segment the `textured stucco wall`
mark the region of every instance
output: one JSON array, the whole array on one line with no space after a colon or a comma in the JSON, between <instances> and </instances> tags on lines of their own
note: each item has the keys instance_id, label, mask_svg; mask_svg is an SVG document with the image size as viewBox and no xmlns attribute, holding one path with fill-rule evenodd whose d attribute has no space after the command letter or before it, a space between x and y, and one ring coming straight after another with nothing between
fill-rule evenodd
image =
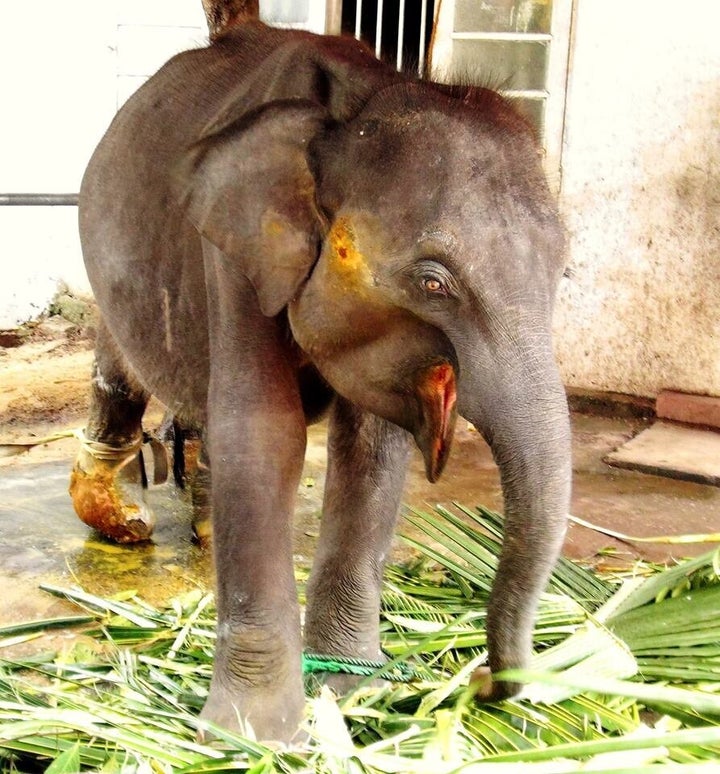
<instances>
[{"instance_id":1,"label":"textured stucco wall","mask_svg":"<svg viewBox=\"0 0 720 774\"><path fill-rule=\"evenodd\" d=\"M663 388L720 395L720 3L716 0L577 0L567 99L563 158L561 204L570 233L573 280L563 280L556 316L557 352L565 382L571 386L654 396Z\"/></svg>"}]
</instances>

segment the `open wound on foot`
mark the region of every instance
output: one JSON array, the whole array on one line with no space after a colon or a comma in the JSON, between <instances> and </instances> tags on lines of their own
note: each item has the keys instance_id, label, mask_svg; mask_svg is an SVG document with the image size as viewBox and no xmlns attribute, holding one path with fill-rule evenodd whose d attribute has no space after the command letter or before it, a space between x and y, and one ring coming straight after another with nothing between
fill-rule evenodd
<instances>
[{"instance_id":1,"label":"open wound on foot","mask_svg":"<svg viewBox=\"0 0 720 774\"><path fill-rule=\"evenodd\" d=\"M150 539L156 518L144 500L145 476L142 469L140 451L145 438L141 436L128 445L116 446L88 439L81 434L82 446L74 465L69 489L75 510L83 522L120 543L137 542ZM163 446L154 439L152 445L155 462L155 484L167 477L167 460Z\"/></svg>"}]
</instances>

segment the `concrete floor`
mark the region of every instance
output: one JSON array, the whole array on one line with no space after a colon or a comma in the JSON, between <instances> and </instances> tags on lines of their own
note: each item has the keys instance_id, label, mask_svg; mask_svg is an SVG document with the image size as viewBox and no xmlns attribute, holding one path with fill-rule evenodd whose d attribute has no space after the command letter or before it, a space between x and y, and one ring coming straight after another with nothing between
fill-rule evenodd
<instances>
[{"instance_id":1,"label":"concrete floor","mask_svg":"<svg viewBox=\"0 0 720 774\"><path fill-rule=\"evenodd\" d=\"M210 586L212 573L210 553L191 542L190 510L183 494L169 484L150 489L148 496L159 517L153 543L119 548L88 530L75 516L66 490L77 441L67 439L14 458L0 459L0 522L3 531L0 546L0 582L4 596L0 611L0 625L67 614L76 609L40 590L40 584L80 585L92 593L106 595L135 588L146 600L157 604L189 588ZM604 456L648 425L645 421L573 414L575 475L572 514L605 528L639 537L678 534L720 532L720 488L611 468L602 461ZM425 482L421 458L415 455L404 500L414 507L457 501L470 506L480 503L499 510L502 506L499 479L486 444L461 422L446 472L438 485ZM577 525L570 526L565 547L566 555L608 568L629 566L640 557L662 562L710 550L709 544L645 544L621 541ZM318 531L325 465L324 426L311 428L305 472L299 492L296 519L296 561L308 565Z\"/></svg>"}]
</instances>

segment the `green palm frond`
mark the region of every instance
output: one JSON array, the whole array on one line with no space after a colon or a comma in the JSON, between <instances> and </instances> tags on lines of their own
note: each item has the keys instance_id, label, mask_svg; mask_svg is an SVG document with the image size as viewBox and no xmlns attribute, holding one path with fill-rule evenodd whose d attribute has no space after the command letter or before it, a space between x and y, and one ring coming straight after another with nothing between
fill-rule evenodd
<instances>
[{"instance_id":1,"label":"green palm frond","mask_svg":"<svg viewBox=\"0 0 720 774\"><path fill-rule=\"evenodd\" d=\"M534 634L536 653L530 670L515 676L529 682L521 698L490 705L476 703L467 688L471 672L486 659L485 607L500 548L503 519L491 511L458 506L408 512L405 541L417 550L412 563L387 567L381 628L384 648L390 657L411 665L416 677L411 683L367 684L338 701L324 693L310 701L311 743L299 752L279 751L221 729L213 729L224 749L197 743L198 714L208 690L215 640L215 612L211 597L197 590L156 609L129 593L106 600L82 590L45 588L74 602L85 615L17 625L0 630L0 656L4 646L35 637L54 626L83 626L99 646L90 648L85 637L68 653L37 653L21 660L0 660L0 771L36 770L44 765L51 774L82 771L125 772L318 772L330 774L396 772L431 773L528 771L545 772L577 771L583 765L595 771L651 771L671 764L680 771L714 767L720 755L720 564L717 551L666 569L645 565L631 577L606 578L565 559L560 562L541 601Z\"/></svg>"}]
</instances>

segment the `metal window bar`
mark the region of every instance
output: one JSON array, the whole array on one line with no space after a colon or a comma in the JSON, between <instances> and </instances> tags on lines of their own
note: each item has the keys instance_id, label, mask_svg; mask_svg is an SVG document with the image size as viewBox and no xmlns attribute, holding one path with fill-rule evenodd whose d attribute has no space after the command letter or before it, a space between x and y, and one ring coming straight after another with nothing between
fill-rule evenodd
<instances>
[{"instance_id":1,"label":"metal window bar","mask_svg":"<svg viewBox=\"0 0 720 774\"><path fill-rule=\"evenodd\" d=\"M530 90L514 89L501 89L501 93L506 97L512 99L545 100L549 97L549 93L547 89Z\"/></svg>"},{"instance_id":2,"label":"metal window bar","mask_svg":"<svg viewBox=\"0 0 720 774\"><path fill-rule=\"evenodd\" d=\"M418 75L423 75L425 68L427 51L426 50L426 41L428 6L429 0L420 0L420 24L418 54ZM405 29L405 16L406 0L399 0L399 6L397 36L396 70L401 70L403 66L403 45ZM382 49L384 0L377 0L375 35L375 55L380 58ZM361 39L362 33L361 23L363 0L356 0L355 13L355 26L354 35L357 40Z\"/></svg>"},{"instance_id":3,"label":"metal window bar","mask_svg":"<svg viewBox=\"0 0 720 774\"><path fill-rule=\"evenodd\" d=\"M362 6L363 0L356 0L356 6L355 29L355 37L358 41L361 39L361 28Z\"/></svg>"},{"instance_id":4,"label":"metal window bar","mask_svg":"<svg viewBox=\"0 0 720 774\"><path fill-rule=\"evenodd\" d=\"M379 58L381 54L383 23L383 14L384 0L377 0L376 30L375 43L375 55Z\"/></svg>"},{"instance_id":5,"label":"metal window bar","mask_svg":"<svg viewBox=\"0 0 720 774\"><path fill-rule=\"evenodd\" d=\"M421 16L420 29L418 75L424 76L426 57L426 39L428 7L428 0L422 0L421 5Z\"/></svg>"},{"instance_id":6,"label":"metal window bar","mask_svg":"<svg viewBox=\"0 0 720 774\"><path fill-rule=\"evenodd\" d=\"M398 25L397 36L397 47L396 68L399 72L402 68L403 54L403 43L405 20L405 0L400 0L399 5Z\"/></svg>"}]
</instances>

